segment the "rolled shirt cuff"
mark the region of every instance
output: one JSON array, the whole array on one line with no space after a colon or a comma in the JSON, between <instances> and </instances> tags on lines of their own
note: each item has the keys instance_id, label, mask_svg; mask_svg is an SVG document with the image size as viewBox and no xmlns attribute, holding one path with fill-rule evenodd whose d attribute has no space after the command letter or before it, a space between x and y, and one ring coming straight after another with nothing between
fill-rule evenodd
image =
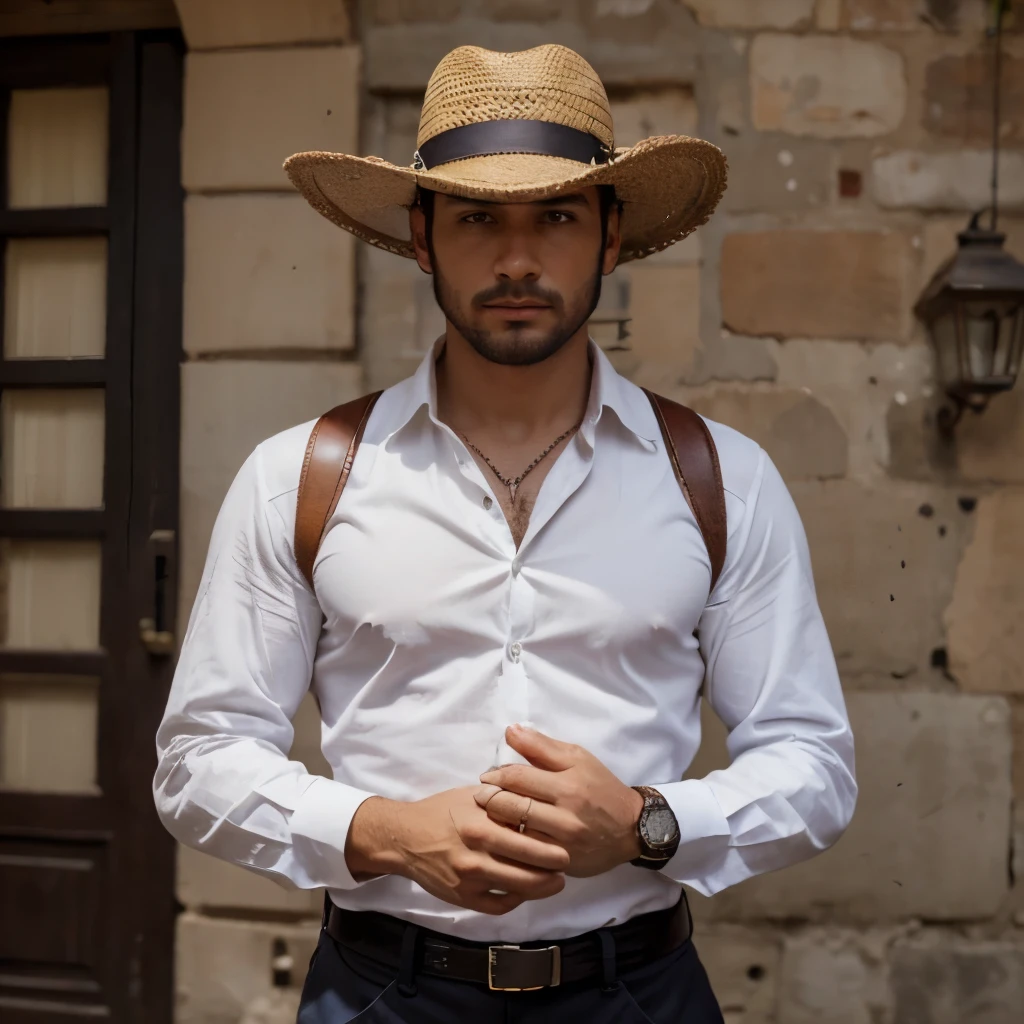
<instances>
[{"instance_id":1,"label":"rolled shirt cuff","mask_svg":"<svg viewBox=\"0 0 1024 1024\"><path fill-rule=\"evenodd\" d=\"M320 886L344 890L354 889L363 884L353 878L345 859L345 846L353 817L361 804L375 794L319 776L306 789L290 819L293 855L311 881Z\"/></svg>"}]
</instances>

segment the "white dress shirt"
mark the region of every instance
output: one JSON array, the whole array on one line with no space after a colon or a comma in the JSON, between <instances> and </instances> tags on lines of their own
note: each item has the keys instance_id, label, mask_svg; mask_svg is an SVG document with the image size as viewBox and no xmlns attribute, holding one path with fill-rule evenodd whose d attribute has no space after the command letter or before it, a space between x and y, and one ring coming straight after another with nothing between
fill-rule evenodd
<instances>
[{"instance_id":1,"label":"white dress shirt","mask_svg":"<svg viewBox=\"0 0 1024 1024\"><path fill-rule=\"evenodd\" d=\"M262 443L242 466L220 510L157 743L156 803L164 824L181 842L299 888L326 887L339 907L388 913L466 939L510 942L567 937L675 904L682 882L708 896L753 875L792 864L832 845L851 819L856 797L853 742L832 651L817 603L804 531L786 486L762 449L731 428L709 421L721 461L728 513L728 551L723 573L709 597L710 558L666 456L655 414L642 390L619 375L592 341L592 386L582 426L549 469L518 552L493 488L458 436L437 418L434 366L441 340L412 376L384 392L369 419L348 483L315 562L313 593L297 568L292 544L298 479L312 422L296 426ZM373 794L408 802L454 787L473 785L492 764L521 759L503 744L503 730L516 721L587 748L628 785L656 785L675 812L682 835L677 853L661 872L625 865L598 877L568 880L564 892L496 918L448 905L400 875L356 883L343 858L347 832L359 804ZM312 775L287 756L293 737L292 718L310 685L321 706L323 750L334 780ZM679 781L699 747L701 686L727 728L731 766L700 779Z\"/></svg>"}]
</instances>

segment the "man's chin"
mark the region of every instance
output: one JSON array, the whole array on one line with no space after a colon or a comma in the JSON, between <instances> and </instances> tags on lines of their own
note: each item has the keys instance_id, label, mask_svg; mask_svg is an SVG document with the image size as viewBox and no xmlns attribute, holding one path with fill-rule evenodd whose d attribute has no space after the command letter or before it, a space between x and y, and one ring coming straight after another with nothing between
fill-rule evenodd
<instances>
[{"instance_id":1,"label":"man's chin","mask_svg":"<svg viewBox=\"0 0 1024 1024\"><path fill-rule=\"evenodd\" d=\"M502 330L459 330L479 355L491 362L502 365L532 365L543 361L555 354L570 338L562 332L553 332L549 329L545 330L524 324L511 326Z\"/></svg>"}]
</instances>

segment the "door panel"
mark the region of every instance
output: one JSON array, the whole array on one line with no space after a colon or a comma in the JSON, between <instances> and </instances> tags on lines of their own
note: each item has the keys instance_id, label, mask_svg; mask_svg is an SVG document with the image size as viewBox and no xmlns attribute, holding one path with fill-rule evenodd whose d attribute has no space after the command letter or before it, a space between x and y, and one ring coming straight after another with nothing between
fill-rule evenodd
<instances>
[{"instance_id":1,"label":"door panel","mask_svg":"<svg viewBox=\"0 0 1024 1024\"><path fill-rule=\"evenodd\" d=\"M7 1024L38 1024L89 1017L149 1024L170 1022L174 909L173 843L158 822L152 805L153 737L170 682L171 660L148 652L140 640L139 619L156 618L156 628L173 632L177 515L177 374L180 355L181 191L178 180L182 46L176 33L125 33L112 36L0 43L0 243L2 250L0 394L0 908L0 1018Z\"/></svg>"},{"instance_id":2,"label":"door panel","mask_svg":"<svg viewBox=\"0 0 1024 1024\"><path fill-rule=\"evenodd\" d=\"M52 676L37 674L0 674L0 789L47 793L98 794L97 773L97 733L99 680L76 676Z\"/></svg>"},{"instance_id":3,"label":"door panel","mask_svg":"<svg viewBox=\"0 0 1024 1024\"><path fill-rule=\"evenodd\" d=\"M102 237L78 238L33 238L11 239L6 246L5 280L4 354L6 358L50 358L103 357L105 348L107 283L107 240Z\"/></svg>"},{"instance_id":4,"label":"door panel","mask_svg":"<svg viewBox=\"0 0 1024 1024\"><path fill-rule=\"evenodd\" d=\"M0 503L3 507L66 508L101 508L103 504L105 397L101 389L41 389L10 390L0 395L0 459L3 475L0 481Z\"/></svg>"},{"instance_id":5,"label":"door panel","mask_svg":"<svg viewBox=\"0 0 1024 1024\"><path fill-rule=\"evenodd\" d=\"M100 618L102 547L99 541L8 539L0 550L0 577L6 580L3 597L5 611L3 631L0 635L0 645L16 649L66 651L100 649Z\"/></svg>"},{"instance_id":6,"label":"door panel","mask_svg":"<svg viewBox=\"0 0 1024 1024\"><path fill-rule=\"evenodd\" d=\"M8 209L89 206L105 206L107 199L107 175L109 93L106 87L74 87L70 88L12 89L10 95L8 121Z\"/></svg>"}]
</instances>

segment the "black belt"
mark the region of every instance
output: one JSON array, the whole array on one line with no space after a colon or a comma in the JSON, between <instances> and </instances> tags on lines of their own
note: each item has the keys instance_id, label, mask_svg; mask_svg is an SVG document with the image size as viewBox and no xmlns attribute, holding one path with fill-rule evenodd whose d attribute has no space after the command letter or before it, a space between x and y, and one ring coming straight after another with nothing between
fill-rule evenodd
<instances>
[{"instance_id":1,"label":"black belt","mask_svg":"<svg viewBox=\"0 0 1024 1024\"><path fill-rule=\"evenodd\" d=\"M414 955L415 971L447 978L478 983L499 991L526 991L575 982L596 981L608 976L610 965L602 960L614 948L614 976L642 967L674 951L691 939L692 923L684 893L674 908L644 914L602 931L595 931L551 943L531 942L515 945L472 942L417 927L417 947ZM359 912L340 909L331 902L325 923L327 933L341 945L398 971L410 924L395 917L376 912Z\"/></svg>"}]
</instances>

